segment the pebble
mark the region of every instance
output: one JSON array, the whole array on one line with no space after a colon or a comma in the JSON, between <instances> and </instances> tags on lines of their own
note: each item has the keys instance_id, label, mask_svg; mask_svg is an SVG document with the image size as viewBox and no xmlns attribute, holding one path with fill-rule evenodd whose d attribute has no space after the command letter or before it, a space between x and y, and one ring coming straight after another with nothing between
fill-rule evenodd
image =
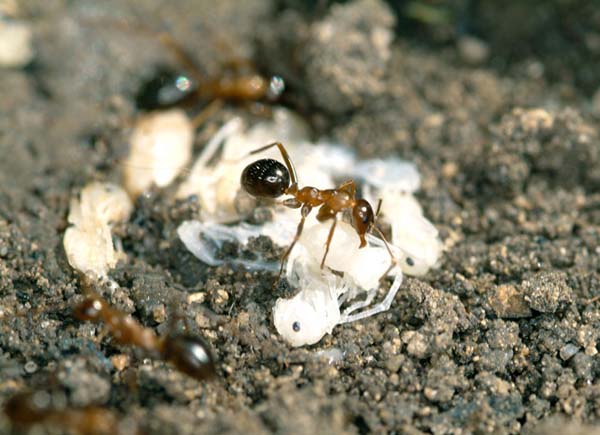
<instances>
[{"instance_id":1,"label":"pebble","mask_svg":"<svg viewBox=\"0 0 600 435\"><path fill-rule=\"evenodd\" d=\"M527 304L522 293L513 285L499 285L491 295L489 299L489 302L496 315L501 318L521 318L530 317L532 314L531 310Z\"/></svg>"}]
</instances>

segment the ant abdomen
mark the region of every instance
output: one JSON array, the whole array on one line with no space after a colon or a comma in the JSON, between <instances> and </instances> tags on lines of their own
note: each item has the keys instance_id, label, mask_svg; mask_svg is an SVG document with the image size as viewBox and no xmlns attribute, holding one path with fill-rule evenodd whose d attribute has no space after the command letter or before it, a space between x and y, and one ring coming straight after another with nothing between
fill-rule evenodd
<instances>
[{"instance_id":1,"label":"ant abdomen","mask_svg":"<svg viewBox=\"0 0 600 435\"><path fill-rule=\"evenodd\" d=\"M165 360L169 361L174 365L182 372L198 380L207 380L216 377L216 372L214 360L207 343L201 337L185 334L169 335L163 343L162 353Z\"/></svg>"},{"instance_id":2,"label":"ant abdomen","mask_svg":"<svg viewBox=\"0 0 600 435\"><path fill-rule=\"evenodd\" d=\"M152 77L142 83L135 96L136 107L141 110L150 111L169 108L182 105L194 97L198 84L186 74L179 73L168 67L164 66L159 66Z\"/></svg>"},{"instance_id":3,"label":"ant abdomen","mask_svg":"<svg viewBox=\"0 0 600 435\"><path fill-rule=\"evenodd\" d=\"M271 198L276 198L284 194L288 188L290 183L290 176L288 171L284 165L276 160L267 158L258 160L248 165L241 174L241 185L249 194L256 197Z\"/></svg>"}]
</instances>

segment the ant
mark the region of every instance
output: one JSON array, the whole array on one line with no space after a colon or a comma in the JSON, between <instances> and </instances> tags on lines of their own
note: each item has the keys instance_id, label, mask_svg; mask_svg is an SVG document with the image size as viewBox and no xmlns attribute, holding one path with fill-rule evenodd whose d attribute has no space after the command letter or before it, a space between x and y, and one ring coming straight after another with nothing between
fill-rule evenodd
<instances>
[{"instance_id":1,"label":"ant","mask_svg":"<svg viewBox=\"0 0 600 435\"><path fill-rule=\"evenodd\" d=\"M126 345L134 345L150 353L159 355L162 360L170 362L180 371L197 380L208 380L216 377L215 362L208 344L200 337L186 333L170 333L161 338L157 337L153 330L145 327L138 322L130 315L110 306L108 302L98 294L88 290L89 296L74 309L74 316L81 321L90 321L98 323L104 323L116 342Z\"/></svg>"},{"instance_id":2,"label":"ant","mask_svg":"<svg viewBox=\"0 0 600 435\"><path fill-rule=\"evenodd\" d=\"M285 81L279 76L275 75L268 77L259 73L253 63L245 59L233 59L222 66L222 71L217 76L207 77L194 59L178 41L165 31L156 31L142 24L131 24L126 21L84 20L90 24L114 27L123 31L140 33L156 40L172 53L179 63L187 73L181 73L163 65L157 67L153 77L141 84L135 96L136 106L143 111L150 111L194 104L200 100L207 100L212 102L196 116L194 125L198 126L207 118L219 109L224 101L236 103L256 103L277 101L285 89ZM224 41L220 41L223 51L232 49Z\"/></svg>"},{"instance_id":3,"label":"ant","mask_svg":"<svg viewBox=\"0 0 600 435\"><path fill-rule=\"evenodd\" d=\"M323 269L337 222L337 214L347 210L351 211L352 225L360 239L360 249L366 246L366 233L373 229L378 233L384 242L392 261L391 269L395 263L394 256L382 232L374 225L381 206L380 200L375 214L368 200L356 197L356 185L354 180L347 180L334 189L320 189L308 186L299 189L297 174L293 163L283 144L279 142L274 142L250 152L251 155L267 150L273 147L277 147L283 158L285 166L276 160L268 158L258 160L246 166L241 175L241 184L244 190L254 197L275 199L285 194L293 197L281 201L282 205L295 209L300 208L301 216L294 239L282 257L277 283L283 272L284 262L301 236L306 218L315 207L320 207L315 218L320 222L333 220L326 242L324 254L320 265Z\"/></svg>"},{"instance_id":4,"label":"ant","mask_svg":"<svg viewBox=\"0 0 600 435\"><path fill-rule=\"evenodd\" d=\"M4 411L14 427L24 429L35 424L46 424L54 426L66 432L81 435L109 435L119 433L117 417L111 411L95 406L65 409L56 407L50 394L45 390L18 393L8 399L4 406Z\"/></svg>"}]
</instances>

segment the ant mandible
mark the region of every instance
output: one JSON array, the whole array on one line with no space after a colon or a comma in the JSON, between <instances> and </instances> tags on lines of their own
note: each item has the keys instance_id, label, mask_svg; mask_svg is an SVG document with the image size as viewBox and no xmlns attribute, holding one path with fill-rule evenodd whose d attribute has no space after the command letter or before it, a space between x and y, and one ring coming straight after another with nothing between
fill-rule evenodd
<instances>
[{"instance_id":1,"label":"ant mandible","mask_svg":"<svg viewBox=\"0 0 600 435\"><path fill-rule=\"evenodd\" d=\"M367 199L356 198L356 183L352 180L347 180L334 189L320 189L309 186L299 188L297 174L293 163L285 147L279 142L274 142L250 152L250 156L274 147L278 148L284 161L285 166L276 160L268 158L258 160L246 166L241 175L241 184L244 190L254 197L275 199L283 195L293 196L282 201L282 205L295 209L300 208L301 216L294 239L282 257L278 280L282 274L285 261L301 236L306 218L315 207L320 207L315 218L320 222L333 220L328 234L323 257L320 265L323 269L337 223L337 214L347 210L351 210L352 224L360 239L360 249L366 246L366 233L373 229L377 232L383 240L394 265L394 257L383 234L375 225L375 220L381 205L380 200L376 214Z\"/></svg>"},{"instance_id":2,"label":"ant mandible","mask_svg":"<svg viewBox=\"0 0 600 435\"><path fill-rule=\"evenodd\" d=\"M90 321L98 323L104 323L116 342L126 345L134 345L150 353L158 354L162 359L171 363L180 371L198 380L206 380L214 378L216 374L214 359L207 343L199 337L188 333L170 333L161 338L157 337L153 330L145 327L138 322L130 315L110 306L106 300L94 292L88 290L89 296L75 308L74 313L75 317L83 321Z\"/></svg>"}]
</instances>

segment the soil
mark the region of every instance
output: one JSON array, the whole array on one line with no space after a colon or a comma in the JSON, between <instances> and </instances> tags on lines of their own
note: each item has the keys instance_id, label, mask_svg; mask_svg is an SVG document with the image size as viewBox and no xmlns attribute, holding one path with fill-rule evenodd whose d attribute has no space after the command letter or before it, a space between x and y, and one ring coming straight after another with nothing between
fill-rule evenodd
<instances>
[{"instance_id":1,"label":"soil","mask_svg":"<svg viewBox=\"0 0 600 435\"><path fill-rule=\"evenodd\" d=\"M35 60L24 69L0 69L0 404L19 390L50 388L72 409L98 404L114 412L123 425L148 434L322 433L489 434L599 434L600 399L598 343L600 330L600 16L594 0L390 2L359 0L341 3L264 0L94 1L22 1L18 13L34 29ZM125 20L172 34L210 75L232 56L253 59L264 72L282 74L289 86L282 103L300 112L318 134L352 146L364 157L397 155L416 162L424 180L418 199L443 238L446 250L438 268L421 278L407 278L391 309L382 315L338 327L315 346L293 349L278 337L269 314L275 300L290 291L285 284L272 291L273 274L201 265L176 237L177 224L199 212L194 200L175 202L172 190L154 191L138 200L131 221L115 229L128 257L111 275L120 285L109 300L161 334L168 332L171 306L183 306L194 330L208 339L218 361L219 380L201 384L133 349L113 343L98 325L77 322L71 315L73 304L82 298L77 276L67 263L62 244L70 198L91 179L118 181L129 121L135 115L134 92L158 64L178 65L172 54L140 29L125 30L109 23ZM247 107L228 105L198 131L196 151L232 113L253 120ZM0 412L0 433L61 433L54 427L14 428ZM252 247L275 256L277 247L261 238Z\"/></svg>"}]
</instances>

